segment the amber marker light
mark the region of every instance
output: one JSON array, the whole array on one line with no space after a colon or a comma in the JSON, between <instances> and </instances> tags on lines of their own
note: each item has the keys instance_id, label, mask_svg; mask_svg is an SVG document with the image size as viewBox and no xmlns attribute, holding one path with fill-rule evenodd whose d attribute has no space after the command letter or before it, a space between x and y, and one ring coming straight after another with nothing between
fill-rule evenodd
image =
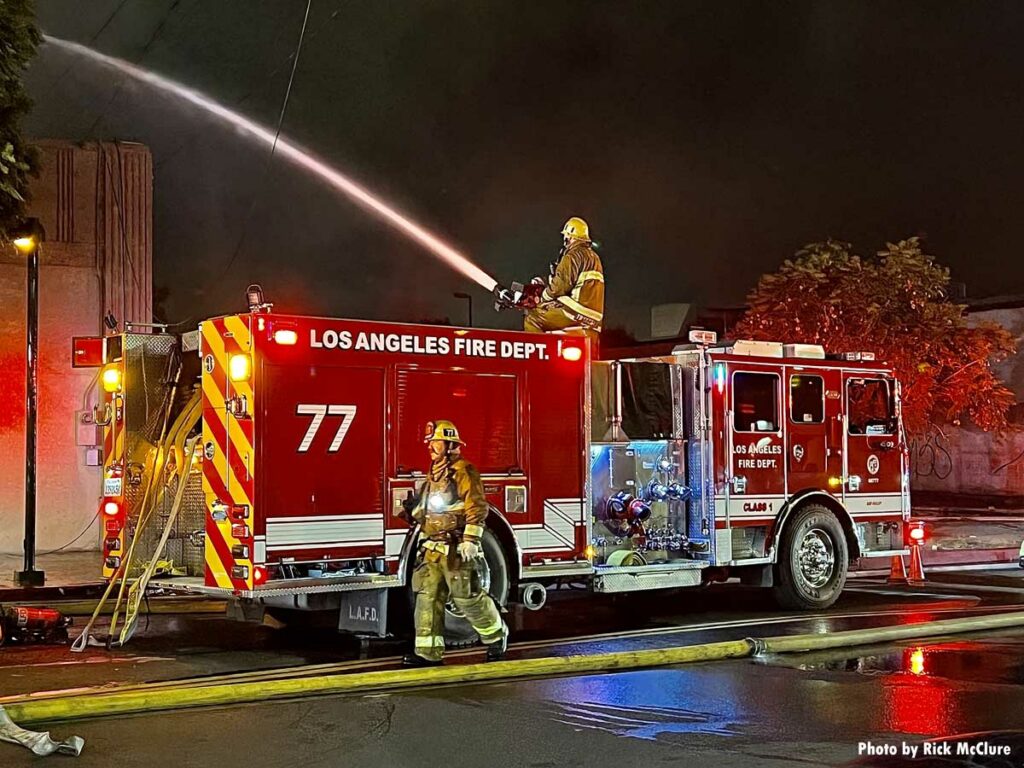
<instances>
[{"instance_id":1,"label":"amber marker light","mask_svg":"<svg viewBox=\"0 0 1024 768\"><path fill-rule=\"evenodd\" d=\"M103 369L101 376L102 385L105 392L110 393L118 392L121 388L122 380L122 375L120 369L116 366L108 366Z\"/></svg>"},{"instance_id":2,"label":"amber marker light","mask_svg":"<svg viewBox=\"0 0 1024 768\"><path fill-rule=\"evenodd\" d=\"M229 362L229 375L231 380L237 382L246 381L250 378L251 372L251 363L248 354L235 354L230 357Z\"/></svg>"}]
</instances>

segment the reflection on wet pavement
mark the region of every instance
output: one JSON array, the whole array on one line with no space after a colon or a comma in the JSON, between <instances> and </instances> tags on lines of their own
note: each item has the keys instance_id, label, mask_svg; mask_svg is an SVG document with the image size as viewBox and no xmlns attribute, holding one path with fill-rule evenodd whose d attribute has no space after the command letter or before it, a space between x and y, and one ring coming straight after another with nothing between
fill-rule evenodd
<instances>
[{"instance_id":1,"label":"reflection on wet pavement","mask_svg":"<svg viewBox=\"0 0 1024 768\"><path fill-rule=\"evenodd\" d=\"M727 736L736 733L717 724L717 718L711 714L678 708L611 706L595 702L581 702L572 704L552 704L545 707L551 720L570 726L577 730L588 729L599 730L619 736L652 740L670 733L709 733Z\"/></svg>"},{"instance_id":2,"label":"reflection on wet pavement","mask_svg":"<svg viewBox=\"0 0 1024 768\"><path fill-rule=\"evenodd\" d=\"M1001 683L1017 685L1024 684L1024 639L1009 632L988 634L984 637L934 642L902 648L888 648L883 651L850 656L848 651L837 656L835 651L824 654L803 654L791 657L775 657L765 662L789 666L810 672L823 670L853 672L866 675L904 676L911 678L941 678L949 681L996 684Z\"/></svg>"},{"instance_id":3,"label":"reflection on wet pavement","mask_svg":"<svg viewBox=\"0 0 1024 768\"><path fill-rule=\"evenodd\" d=\"M779 745L806 741L834 747L844 758L824 760L821 764L836 765L855 759L858 738L919 742L974 731L1015 730L1024 720L1024 633L1017 631L982 637L870 649L863 655L851 656L849 650L769 659L690 665L663 669L534 681L473 689L472 698L479 707L562 724L576 732L594 732L679 746L698 744L711 749L708 739L716 740L722 750L764 756L778 752ZM1016 766L1024 765L1024 753L1018 753Z\"/></svg>"}]
</instances>

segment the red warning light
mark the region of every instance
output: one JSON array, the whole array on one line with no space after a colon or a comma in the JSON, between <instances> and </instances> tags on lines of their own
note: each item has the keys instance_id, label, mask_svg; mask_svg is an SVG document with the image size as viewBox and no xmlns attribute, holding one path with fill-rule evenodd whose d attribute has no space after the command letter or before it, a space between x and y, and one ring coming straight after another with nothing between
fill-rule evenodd
<instances>
[{"instance_id":1,"label":"red warning light","mask_svg":"<svg viewBox=\"0 0 1024 768\"><path fill-rule=\"evenodd\" d=\"M908 543L912 545L919 545L923 544L926 537L925 523L922 521L908 523L906 532Z\"/></svg>"}]
</instances>

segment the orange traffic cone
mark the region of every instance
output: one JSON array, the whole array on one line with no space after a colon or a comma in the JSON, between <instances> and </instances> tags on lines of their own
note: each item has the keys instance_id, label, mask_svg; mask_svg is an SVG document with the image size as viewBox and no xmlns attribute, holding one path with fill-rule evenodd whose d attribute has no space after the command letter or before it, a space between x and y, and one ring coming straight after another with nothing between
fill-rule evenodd
<instances>
[{"instance_id":1,"label":"orange traffic cone","mask_svg":"<svg viewBox=\"0 0 1024 768\"><path fill-rule=\"evenodd\" d=\"M911 545L911 556L908 579L910 583L917 583L926 581L923 569L923 564L921 554L921 547L918 543L917 545Z\"/></svg>"},{"instance_id":2,"label":"orange traffic cone","mask_svg":"<svg viewBox=\"0 0 1024 768\"><path fill-rule=\"evenodd\" d=\"M906 568L901 555L894 555L891 559L891 566L890 575L888 579L888 583L893 584L909 584Z\"/></svg>"}]
</instances>

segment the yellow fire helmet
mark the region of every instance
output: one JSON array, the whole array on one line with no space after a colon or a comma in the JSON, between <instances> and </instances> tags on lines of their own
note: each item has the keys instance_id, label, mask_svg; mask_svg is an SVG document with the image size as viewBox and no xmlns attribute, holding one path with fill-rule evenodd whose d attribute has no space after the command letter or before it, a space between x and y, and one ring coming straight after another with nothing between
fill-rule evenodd
<instances>
[{"instance_id":1,"label":"yellow fire helmet","mask_svg":"<svg viewBox=\"0 0 1024 768\"><path fill-rule=\"evenodd\" d=\"M424 442L429 442L433 440L441 440L465 445L465 443L460 437L457 427L450 420L436 420L438 421L427 422L424 438Z\"/></svg>"},{"instance_id":2,"label":"yellow fire helmet","mask_svg":"<svg viewBox=\"0 0 1024 768\"><path fill-rule=\"evenodd\" d=\"M563 236L568 238L586 240L590 240L589 232L589 228L586 222L581 218L574 216L568 219L565 224L562 231Z\"/></svg>"}]
</instances>

